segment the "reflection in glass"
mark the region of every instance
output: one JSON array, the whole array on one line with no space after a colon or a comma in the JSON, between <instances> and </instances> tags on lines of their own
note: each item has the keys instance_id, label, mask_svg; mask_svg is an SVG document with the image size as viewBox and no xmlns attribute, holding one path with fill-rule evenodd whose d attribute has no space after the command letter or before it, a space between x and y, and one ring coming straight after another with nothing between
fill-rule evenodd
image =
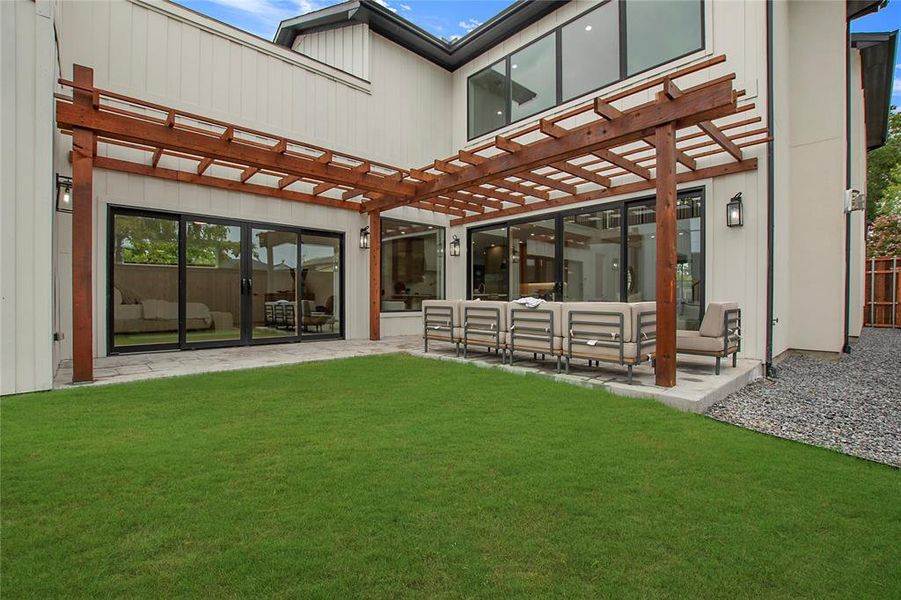
<instances>
[{"instance_id":1,"label":"reflection in glass","mask_svg":"<svg viewBox=\"0 0 901 600\"><path fill-rule=\"evenodd\" d=\"M621 225L620 208L615 208L571 215L564 217L564 301L620 301L621 264Z\"/></svg>"},{"instance_id":2,"label":"reflection in glass","mask_svg":"<svg viewBox=\"0 0 901 600\"><path fill-rule=\"evenodd\" d=\"M383 218L381 228L382 239L381 252L381 310L386 312L407 310L416 311L421 310L422 300L443 299L445 282L444 237L444 228Z\"/></svg>"},{"instance_id":3,"label":"reflection in glass","mask_svg":"<svg viewBox=\"0 0 901 600\"><path fill-rule=\"evenodd\" d=\"M701 251L701 196L679 196L677 203L677 323L679 329L698 329L701 317L703 290ZM656 287L656 230L655 209L653 203L628 206L627 254L628 252L627 301L651 301L655 299Z\"/></svg>"},{"instance_id":4,"label":"reflection in glass","mask_svg":"<svg viewBox=\"0 0 901 600\"><path fill-rule=\"evenodd\" d=\"M636 2L629 2L625 5L626 19L627 70L629 75L637 73L688 53L702 48L702 15L701 0L644 0Z\"/></svg>"},{"instance_id":5,"label":"reflection in glass","mask_svg":"<svg viewBox=\"0 0 901 600\"><path fill-rule=\"evenodd\" d=\"M471 235L471 246L470 253L472 268L472 283L471 298L487 300L509 300L508 283L507 240L507 232L505 227L495 229L475 231Z\"/></svg>"},{"instance_id":6,"label":"reflection in glass","mask_svg":"<svg viewBox=\"0 0 901 600\"><path fill-rule=\"evenodd\" d=\"M252 255L252 338L260 339L296 336L298 331L297 302L298 274L297 270L298 234L286 231L253 228L251 233Z\"/></svg>"},{"instance_id":7,"label":"reflection in glass","mask_svg":"<svg viewBox=\"0 0 901 600\"><path fill-rule=\"evenodd\" d=\"M188 220L186 224L186 291L185 322L187 343L230 340L240 340L241 334L241 226Z\"/></svg>"},{"instance_id":8,"label":"reflection in glass","mask_svg":"<svg viewBox=\"0 0 901 600\"><path fill-rule=\"evenodd\" d=\"M510 226L510 274L512 299L528 296L542 298L549 301L554 300L555 283L556 279L555 272L555 219L550 219Z\"/></svg>"},{"instance_id":9,"label":"reflection in glass","mask_svg":"<svg viewBox=\"0 0 901 600\"><path fill-rule=\"evenodd\" d=\"M468 114L469 118L468 127L469 137L472 138L506 125L506 92L507 88L506 61L501 61L468 78Z\"/></svg>"},{"instance_id":10,"label":"reflection in glass","mask_svg":"<svg viewBox=\"0 0 901 600\"><path fill-rule=\"evenodd\" d=\"M302 297L299 310L299 321L302 337L319 336L332 336L341 333L340 297L341 281L340 239L336 237L304 233L301 237L301 283Z\"/></svg>"},{"instance_id":11,"label":"reflection in glass","mask_svg":"<svg viewBox=\"0 0 901 600\"><path fill-rule=\"evenodd\" d=\"M618 2L608 2L563 27L561 33L562 92L564 101L597 89L618 79L620 75L619 30Z\"/></svg>"},{"instance_id":12,"label":"reflection in glass","mask_svg":"<svg viewBox=\"0 0 901 600\"><path fill-rule=\"evenodd\" d=\"M113 276L113 317L114 345L119 347L147 344L178 344L178 223L176 219L115 214L114 219Z\"/></svg>"},{"instance_id":13,"label":"reflection in glass","mask_svg":"<svg viewBox=\"0 0 901 600\"><path fill-rule=\"evenodd\" d=\"M549 35L510 56L512 91L511 121L515 121L556 105L556 78L555 35Z\"/></svg>"}]
</instances>

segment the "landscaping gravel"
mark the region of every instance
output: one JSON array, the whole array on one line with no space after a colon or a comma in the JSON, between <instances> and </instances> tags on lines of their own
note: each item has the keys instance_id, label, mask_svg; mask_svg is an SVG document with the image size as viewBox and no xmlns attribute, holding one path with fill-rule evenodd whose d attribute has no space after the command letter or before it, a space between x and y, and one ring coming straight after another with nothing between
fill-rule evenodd
<instances>
[{"instance_id":1,"label":"landscaping gravel","mask_svg":"<svg viewBox=\"0 0 901 600\"><path fill-rule=\"evenodd\" d=\"M715 419L781 437L837 450L844 453L895 466L901 468L901 330L866 328L849 356L844 354L840 360L830 360L803 355L790 356L777 366L777 378L754 383L714 405L707 411L707 415Z\"/></svg>"}]
</instances>

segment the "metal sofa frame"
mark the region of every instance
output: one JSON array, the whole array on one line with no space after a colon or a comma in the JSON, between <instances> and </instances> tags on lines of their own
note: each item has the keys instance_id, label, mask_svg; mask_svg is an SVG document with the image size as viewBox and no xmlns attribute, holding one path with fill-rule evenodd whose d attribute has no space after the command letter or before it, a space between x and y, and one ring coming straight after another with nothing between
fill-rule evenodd
<instances>
[{"instance_id":1,"label":"metal sofa frame","mask_svg":"<svg viewBox=\"0 0 901 600\"><path fill-rule=\"evenodd\" d=\"M633 384L633 366L647 361L654 361L657 352L649 353L647 359L643 360L642 346L647 346L656 341L656 311L641 311L638 315L637 357L624 357L624 317L621 312L580 310L569 312L567 328L569 332L566 345L565 361L567 374L569 373L571 358L584 358L598 363L602 361L628 367L628 384ZM573 344L582 346L614 348L618 350L619 361L584 353L574 352ZM615 329L608 340L598 339L598 333L585 328L589 326L593 328L606 327ZM585 316L603 317L601 320L584 320ZM649 334L652 325L653 334Z\"/></svg>"},{"instance_id":2,"label":"metal sofa frame","mask_svg":"<svg viewBox=\"0 0 901 600\"><path fill-rule=\"evenodd\" d=\"M457 357L460 351L460 341L455 337L454 332L457 325L454 318L454 311L452 307L448 306L428 306L423 308L423 329L424 353L428 352L429 340L454 344ZM435 335L436 331L437 333L446 332L445 335Z\"/></svg>"},{"instance_id":3,"label":"metal sofa frame","mask_svg":"<svg viewBox=\"0 0 901 600\"><path fill-rule=\"evenodd\" d=\"M463 306L463 336L462 340L463 358L466 358L469 345L484 347L489 350L494 349L496 353L501 353L502 363L506 363L506 345L500 342L500 308L496 307L468 306ZM490 340L469 339L470 333L478 333L494 338L493 344Z\"/></svg>"},{"instance_id":4,"label":"metal sofa frame","mask_svg":"<svg viewBox=\"0 0 901 600\"><path fill-rule=\"evenodd\" d=\"M532 352L536 359L538 354L550 354L555 357L557 372L561 371L562 352L555 350L553 344L556 333L554 327L553 311L546 309L521 308L512 308L510 312L509 337L508 347L509 351L509 364L513 364L515 351ZM517 339L525 340L525 342L517 347ZM529 341L542 343L530 345Z\"/></svg>"},{"instance_id":5,"label":"metal sofa frame","mask_svg":"<svg viewBox=\"0 0 901 600\"><path fill-rule=\"evenodd\" d=\"M715 369L715 374L719 376L721 368L721 359L731 355L733 368L737 366L737 353L741 351L741 309L729 309L724 311L723 322L723 350L711 351L687 350L677 349L677 353L702 356L713 356L716 358Z\"/></svg>"}]
</instances>

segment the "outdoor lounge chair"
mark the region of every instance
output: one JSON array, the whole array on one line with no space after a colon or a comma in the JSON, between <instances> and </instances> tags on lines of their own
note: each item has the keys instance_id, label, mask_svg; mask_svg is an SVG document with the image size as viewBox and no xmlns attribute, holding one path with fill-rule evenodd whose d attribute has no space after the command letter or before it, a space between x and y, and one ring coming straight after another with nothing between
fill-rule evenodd
<instances>
[{"instance_id":1,"label":"outdoor lounge chair","mask_svg":"<svg viewBox=\"0 0 901 600\"><path fill-rule=\"evenodd\" d=\"M562 304L557 302L544 302L533 309L516 302L510 302L507 307L508 313L507 317L509 325L508 346L510 364L513 364L515 352L530 352L537 358L538 354L545 355L549 354L555 357L557 364L557 371L560 372L563 343L562 310Z\"/></svg>"},{"instance_id":2,"label":"outdoor lounge chair","mask_svg":"<svg viewBox=\"0 0 901 600\"><path fill-rule=\"evenodd\" d=\"M677 353L707 356L712 356L716 358L715 367L715 374L720 375L721 359L732 354L732 367L737 365L737 354L741 348L741 311L736 302L710 302L708 306L698 331L691 331L681 330L677 331L676 349Z\"/></svg>"},{"instance_id":3,"label":"outdoor lounge chair","mask_svg":"<svg viewBox=\"0 0 901 600\"><path fill-rule=\"evenodd\" d=\"M429 341L435 341L445 343L455 344L457 355L459 353L461 325L460 316L460 300L427 300L422 302L423 318L423 332L424 352L428 352Z\"/></svg>"},{"instance_id":4,"label":"outdoor lounge chair","mask_svg":"<svg viewBox=\"0 0 901 600\"><path fill-rule=\"evenodd\" d=\"M461 301L460 307L463 326L460 334L464 359L470 346L483 347L489 351L493 350L502 355L502 362L505 361L508 332L507 327L507 303L498 301Z\"/></svg>"},{"instance_id":5,"label":"outdoor lounge chair","mask_svg":"<svg viewBox=\"0 0 901 600\"><path fill-rule=\"evenodd\" d=\"M634 366L654 359L656 350L656 304L652 302L626 303L577 302L564 304L562 318L565 325L564 353L568 373L572 358L582 358L591 361L613 363L628 367L628 383L632 383Z\"/></svg>"}]
</instances>

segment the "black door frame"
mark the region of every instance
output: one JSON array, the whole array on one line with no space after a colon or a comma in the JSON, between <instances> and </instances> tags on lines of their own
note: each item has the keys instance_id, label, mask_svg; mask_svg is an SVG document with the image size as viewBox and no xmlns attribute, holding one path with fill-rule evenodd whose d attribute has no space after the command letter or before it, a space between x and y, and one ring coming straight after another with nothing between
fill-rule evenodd
<instances>
[{"instance_id":1,"label":"black door frame","mask_svg":"<svg viewBox=\"0 0 901 600\"><path fill-rule=\"evenodd\" d=\"M306 341L344 339L345 335L346 296L345 255L345 233L297 226L215 216L162 210L152 210L122 205L108 204L107 209L107 280L106 293L107 355L160 351L183 350L290 343ZM295 233L298 237L296 248L297 257L298 299L302 300L304 284L302 276L302 252L305 235L335 239L338 243L339 302L335 310L339 318L339 330L334 333L303 334L299 311L295 317L298 321L298 333L294 336L252 339L252 287L246 287L242 282L241 297L241 334L238 340L221 340L201 342L188 342L186 338L187 266L187 221L195 221L241 227L241 279L252 279L252 246L250 237L254 229L274 230ZM114 299L115 277L115 219L118 215L165 219L176 222L178 235L178 293L179 317L177 342L120 346L115 346Z\"/></svg>"}]
</instances>

